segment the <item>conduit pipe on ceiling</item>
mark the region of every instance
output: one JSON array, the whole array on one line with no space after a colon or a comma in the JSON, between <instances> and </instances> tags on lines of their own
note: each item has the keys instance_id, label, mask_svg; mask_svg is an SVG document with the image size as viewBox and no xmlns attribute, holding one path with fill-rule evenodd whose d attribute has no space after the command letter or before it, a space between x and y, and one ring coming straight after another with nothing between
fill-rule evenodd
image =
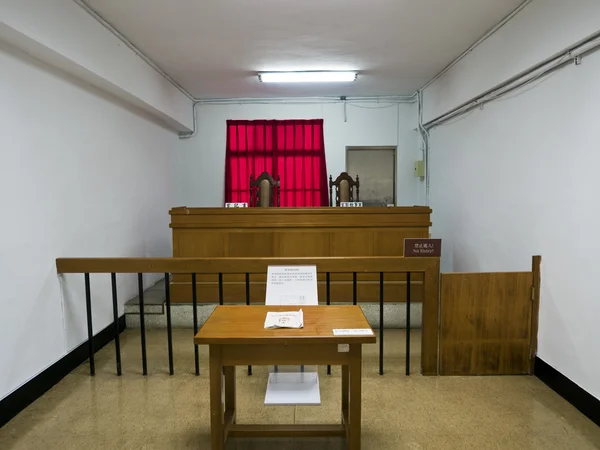
<instances>
[{"instance_id":1,"label":"conduit pipe on ceiling","mask_svg":"<svg viewBox=\"0 0 600 450\"><path fill-rule=\"evenodd\" d=\"M417 92L410 96L385 96L363 97L349 97L344 100L339 97L320 97L298 98L249 98L227 99L198 99L194 97L170 76L156 63L138 48L113 26L83 0L72 0L90 15L156 71L193 102L192 109L194 131L187 133L179 133L180 139L186 139L195 136L197 132L197 116L196 105L201 104L266 104L281 103L285 104L336 103L340 102L349 103L357 103L361 102L368 103L378 103L382 102L391 103L411 103L417 101Z\"/></svg>"},{"instance_id":2,"label":"conduit pipe on ceiling","mask_svg":"<svg viewBox=\"0 0 600 450\"><path fill-rule=\"evenodd\" d=\"M82 8L96 20L115 36L137 55L168 81L183 94L191 100L195 101L194 97L162 69L156 63L140 50L115 28L92 8L83 0L72 0Z\"/></svg>"},{"instance_id":3,"label":"conduit pipe on ceiling","mask_svg":"<svg viewBox=\"0 0 600 450\"><path fill-rule=\"evenodd\" d=\"M422 125L428 134L429 130L478 107L481 107L487 103L503 96L552 73L568 65L575 63L581 63L582 58L596 51L600 48L600 30L598 32L550 57L533 66L460 105L448 112Z\"/></svg>"},{"instance_id":4,"label":"conduit pipe on ceiling","mask_svg":"<svg viewBox=\"0 0 600 450\"><path fill-rule=\"evenodd\" d=\"M207 104L271 104L275 103L294 104L339 103L344 101L353 102L384 103L410 103L416 101L416 92L415 94L406 96L364 96L359 97L337 96L309 97L291 97L285 98L281 97L269 98L226 98L204 99L196 99L196 103Z\"/></svg>"},{"instance_id":5,"label":"conduit pipe on ceiling","mask_svg":"<svg viewBox=\"0 0 600 450\"><path fill-rule=\"evenodd\" d=\"M139 49L114 27L83 0L72 0L101 24L156 71L187 97L194 102L192 107L194 126L193 132L179 134L180 139L194 137L197 132L197 118L196 105L201 104L246 104L275 103L302 104L330 102L335 103L343 101L337 98L325 97L307 98L307 100L274 98L258 99L212 99L200 100L195 98L144 53ZM417 92L411 96L371 97L363 97L347 98L345 102L382 102L380 101L403 103L416 101L424 89L429 86L443 75L479 45L495 33L531 2L533 0L526 0L455 60L445 68ZM423 125L419 121L419 128Z\"/></svg>"},{"instance_id":6,"label":"conduit pipe on ceiling","mask_svg":"<svg viewBox=\"0 0 600 450\"><path fill-rule=\"evenodd\" d=\"M195 100L193 107L193 120L194 128L192 132L179 134L179 139L188 139L195 136L198 128L197 121L197 105L231 105L254 104L283 104L296 105L319 104L328 103L332 104L337 103L343 103L344 105L356 103L385 103L389 104L414 103L417 99L417 93L410 96L383 96L361 97L319 97L275 98L229 98L211 99Z\"/></svg>"},{"instance_id":7,"label":"conduit pipe on ceiling","mask_svg":"<svg viewBox=\"0 0 600 450\"><path fill-rule=\"evenodd\" d=\"M422 91L428 87L441 77L469 54L477 47L497 32L528 5L533 0L526 0L491 29L473 44L432 79L420 89Z\"/></svg>"},{"instance_id":8,"label":"conduit pipe on ceiling","mask_svg":"<svg viewBox=\"0 0 600 450\"><path fill-rule=\"evenodd\" d=\"M430 130L460 116L465 114L476 108L481 107L487 103L504 96L553 73L571 64L581 64L584 57L600 50L600 31L548 58L468 101L448 112L424 124L422 123L423 115L423 89L418 91L419 112L418 125L423 145L423 157L425 165L425 189L426 205L429 205L430 175L429 171L430 147Z\"/></svg>"}]
</instances>

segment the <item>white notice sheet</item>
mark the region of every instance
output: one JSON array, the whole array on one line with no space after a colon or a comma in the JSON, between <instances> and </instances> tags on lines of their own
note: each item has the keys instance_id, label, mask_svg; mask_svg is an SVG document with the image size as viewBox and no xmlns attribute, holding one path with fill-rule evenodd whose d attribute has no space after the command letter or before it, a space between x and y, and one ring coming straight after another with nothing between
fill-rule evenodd
<instances>
[{"instance_id":1,"label":"white notice sheet","mask_svg":"<svg viewBox=\"0 0 600 450\"><path fill-rule=\"evenodd\" d=\"M268 272L265 305L318 305L317 273L315 265L309 265L305 266L268 266Z\"/></svg>"}]
</instances>

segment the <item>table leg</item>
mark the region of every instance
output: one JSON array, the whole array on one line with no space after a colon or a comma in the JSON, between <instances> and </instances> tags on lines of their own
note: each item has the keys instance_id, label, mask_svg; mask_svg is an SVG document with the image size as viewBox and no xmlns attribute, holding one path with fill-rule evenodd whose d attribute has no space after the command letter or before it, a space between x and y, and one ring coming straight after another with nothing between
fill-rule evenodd
<instances>
[{"instance_id":1,"label":"table leg","mask_svg":"<svg viewBox=\"0 0 600 450\"><path fill-rule=\"evenodd\" d=\"M223 419L224 417L222 405L222 370L221 347L217 345L211 345L209 349L210 379L210 401L211 423L211 446L212 450L223 450L224 446L224 434Z\"/></svg>"},{"instance_id":2,"label":"table leg","mask_svg":"<svg viewBox=\"0 0 600 450\"><path fill-rule=\"evenodd\" d=\"M362 346L359 344L352 344L350 348L349 381L349 413L348 444L349 450L360 450L361 446L361 389L362 355Z\"/></svg>"},{"instance_id":3,"label":"table leg","mask_svg":"<svg viewBox=\"0 0 600 450\"><path fill-rule=\"evenodd\" d=\"M225 409L226 415L231 415L231 423L235 423L236 401L236 387L235 366L225 366Z\"/></svg>"}]
</instances>

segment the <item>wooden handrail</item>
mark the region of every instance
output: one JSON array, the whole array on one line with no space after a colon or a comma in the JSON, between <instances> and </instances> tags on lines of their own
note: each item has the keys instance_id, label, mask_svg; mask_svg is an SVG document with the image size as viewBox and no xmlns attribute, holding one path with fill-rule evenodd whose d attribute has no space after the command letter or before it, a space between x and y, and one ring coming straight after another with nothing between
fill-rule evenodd
<instances>
[{"instance_id":1,"label":"wooden handrail","mask_svg":"<svg viewBox=\"0 0 600 450\"><path fill-rule=\"evenodd\" d=\"M368 257L338 257L264 258L111 258L56 258L57 274L76 273L159 273L184 274L197 273L206 274L229 273L233 274L254 273L266 273L269 265L317 265L317 272L344 273L376 273L425 272L434 266L439 267L439 258Z\"/></svg>"}]
</instances>

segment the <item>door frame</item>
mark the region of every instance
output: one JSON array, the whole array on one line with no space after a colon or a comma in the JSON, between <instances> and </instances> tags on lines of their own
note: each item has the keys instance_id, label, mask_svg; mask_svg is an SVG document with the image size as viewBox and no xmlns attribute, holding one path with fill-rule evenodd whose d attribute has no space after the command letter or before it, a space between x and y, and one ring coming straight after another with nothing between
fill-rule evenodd
<instances>
[{"instance_id":1,"label":"door frame","mask_svg":"<svg viewBox=\"0 0 600 450\"><path fill-rule=\"evenodd\" d=\"M393 176L393 203L396 207L397 199L397 156L398 146L383 146L346 146L345 157L345 169L348 173L348 156L351 151L370 150L389 150L393 151L393 161L394 159L393 168L394 171Z\"/></svg>"}]
</instances>

